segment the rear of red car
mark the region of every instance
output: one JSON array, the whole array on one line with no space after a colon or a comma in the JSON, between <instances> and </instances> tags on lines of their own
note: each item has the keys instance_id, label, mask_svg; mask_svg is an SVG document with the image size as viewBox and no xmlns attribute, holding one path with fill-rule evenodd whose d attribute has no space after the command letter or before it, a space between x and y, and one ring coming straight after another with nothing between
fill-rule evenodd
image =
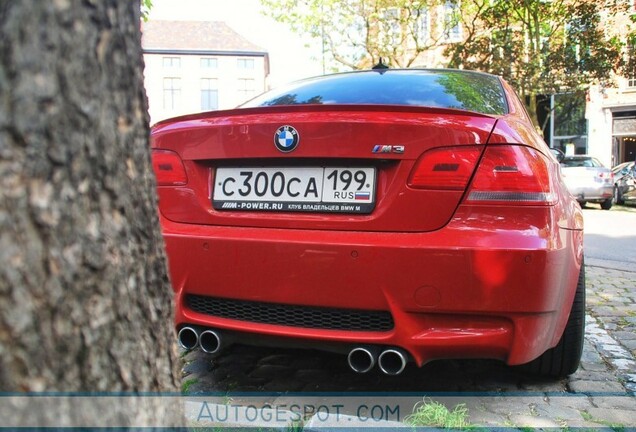
<instances>
[{"instance_id":1,"label":"rear of red car","mask_svg":"<svg viewBox=\"0 0 636 432\"><path fill-rule=\"evenodd\" d=\"M248 107L167 120L155 126L152 133L153 161L157 176L161 218L177 305L176 324L182 346L214 352L226 343L262 343L319 348L347 353L351 368L362 373L377 365L387 374L399 373L410 359L419 365L439 358L496 358L513 365L528 363L559 343L571 315L582 262L582 221L579 207L563 187L556 162L532 127L519 102L503 81L489 75L458 71L371 71L315 78L258 98Z\"/></svg>"}]
</instances>

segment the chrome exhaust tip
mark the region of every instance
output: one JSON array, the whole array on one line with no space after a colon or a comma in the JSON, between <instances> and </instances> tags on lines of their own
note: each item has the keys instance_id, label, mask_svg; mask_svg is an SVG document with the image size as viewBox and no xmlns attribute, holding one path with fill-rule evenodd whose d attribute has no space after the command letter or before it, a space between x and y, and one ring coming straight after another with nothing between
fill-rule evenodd
<instances>
[{"instance_id":1,"label":"chrome exhaust tip","mask_svg":"<svg viewBox=\"0 0 636 432\"><path fill-rule=\"evenodd\" d=\"M380 355L378 359L379 368L380 368L382 372L388 375L397 375L403 372L406 366L407 362L407 356L402 350L398 349L388 349L383 351Z\"/></svg>"},{"instance_id":2,"label":"chrome exhaust tip","mask_svg":"<svg viewBox=\"0 0 636 432\"><path fill-rule=\"evenodd\" d=\"M218 352L221 347L221 339L219 334L212 330L204 330L199 336L199 343L201 350L207 353L212 354Z\"/></svg>"},{"instance_id":3,"label":"chrome exhaust tip","mask_svg":"<svg viewBox=\"0 0 636 432\"><path fill-rule=\"evenodd\" d=\"M368 372L375 366L376 360L376 355L370 349L358 347L351 350L347 358L349 367L354 371L358 373L364 373Z\"/></svg>"},{"instance_id":4,"label":"chrome exhaust tip","mask_svg":"<svg viewBox=\"0 0 636 432\"><path fill-rule=\"evenodd\" d=\"M187 350L191 350L197 347L199 343L199 335L197 331L192 327L186 326L181 329L178 333L178 339L179 345L183 348Z\"/></svg>"}]
</instances>

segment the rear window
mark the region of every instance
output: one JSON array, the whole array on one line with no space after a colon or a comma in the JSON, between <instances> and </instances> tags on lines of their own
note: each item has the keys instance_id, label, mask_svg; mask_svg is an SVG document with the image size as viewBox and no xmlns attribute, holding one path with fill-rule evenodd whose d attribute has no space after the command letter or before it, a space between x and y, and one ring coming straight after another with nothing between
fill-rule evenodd
<instances>
[{"instance_id":1,"label":"rear window","mask_svg":"<svg viewBox=\"0 0 636 432\"><path fill-rule=\"evenodd\" d=\"M612 172L616 174L623 171L627 172L631 169L634 164L633 162L625 162L623 163L618 165L611 169Z\"/></svg>"},{"instance_id":2,"label":"rear window","mask_svg":"<svg viewBox=\"0 0 636 432\"><path fill-rule=\"evenodd\" d=\"M562 166L567 167L602 167L602 164L596 159L591 157L587 158L576 158L566 157L561 163Z\"/></svg>"},{"instance_id":3,"label":"rear window","mask_svg":"<svg viewBox=\"0 0 636 432\"><path fill-rule=\"evenodd\" d=\"M401 105L458 109L494 115L506 114L508 110L504 91L498 77L476 72L445 70L383 70L345 73L313 78L296 82L268 92L246 103L241 107L257 107L283 105L312 104L354 104Z\"/></svg>"}]
</instances>

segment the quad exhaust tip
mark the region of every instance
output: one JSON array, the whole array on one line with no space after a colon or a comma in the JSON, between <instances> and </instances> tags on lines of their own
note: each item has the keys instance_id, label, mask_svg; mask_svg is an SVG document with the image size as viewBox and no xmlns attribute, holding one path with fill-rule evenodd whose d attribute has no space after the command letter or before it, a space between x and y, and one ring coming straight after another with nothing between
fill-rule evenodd
<instances>
[{"instance_id":1,"label":"quad exhaust tip","mask_svg":"<svg viewBox=\"0 0 636 432\"><path fill-rule=\"evenodd\" d=\"M205 352L210 354L218 352L221 347L221 339L218 333L214 331L210 330L204 330L199 336L199 343L201 350Z\"/></svg>"},{"instance_id":2,"label":"quad exhaust tip","mask_svg":"<svg viewBox=\"0 0 636 432\"><path fill-rule=\"evenodd\" d=\"M192 327L186 326L181 329L178 333L178 339L179 345L183 348L187 350L191 350L196 348L199 344L199 335L197 331Z\"/></svg>"},{"instance_id":3,"label":"quad exhaust tip","mask_svg":"<svg viewBox=\"0 0 636 432\"><path fill-rule=\"evenodd\" d=\"M354 371L358 373L364 373L368 372L375 366L376 362L376 355L370 350L366 348L359 347L351 350L348 356L348 363L350 368Z\"/></svg>"},{"instance_id":4,"label":"quad exhaust tip","mask_svg":"<svg viewBox=\"0 0 636 432\"><path fill-rule=\"evenodd\" d=\"M380 368L382 372L388 375L398 375L403 372L406 366L407 362L407 357L403 350L397 349L388 349L383 351L380 355L378 359L379 368Z\"/></svg>"}]
</instances>

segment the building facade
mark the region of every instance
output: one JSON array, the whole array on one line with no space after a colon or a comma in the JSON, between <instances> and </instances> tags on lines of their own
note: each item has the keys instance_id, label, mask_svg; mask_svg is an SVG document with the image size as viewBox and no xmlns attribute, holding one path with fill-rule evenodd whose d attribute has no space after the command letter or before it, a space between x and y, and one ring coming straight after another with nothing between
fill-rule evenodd
<instances>
[{"instance_id":1,"label":"building facade","mask_svg":"<svg viewBox=\"0 0 636 432\"><path fill-rule=\"evenodd\" d=\"M152 123L171 117L198 112L233 108L266 90L269 71L269 60L267 52L243 38L223 22L166 21L150 21L143 24L142 44L144 53L145 69L145 85L149 103L149 110Z\"/></svg>"},{"instance_id":2,"label":"building facade","mask_svg":"<svg viewBox=\"0 0 636 432\"><path fill-rule=\"evenodd\" d=\"M618 78L619 85L614 88L605 88L597 85L590 88L586 112L588 120L588 153L596 157L607 166L614 166L623 162L636 160L636 79Z\"/></svg>"},{"instance_id":3,"label":"building facade","mask_svg":"<svg viewBox=\"0 0 636 432\"><path fill-rule=\"evenodd\" d=\"M636 157L636 45L634 40L626 36L634 29L631 17L636 13L636 0L625 1L626 9L611 20L604 16L607 37L617 37L625 43L624 54L625 66L623 76L617 76L609 83L594 85L589 88L587 98L585 116L588 121L588 144L587 153L596 157L607 166L611 167L626 161L634 161Z\"/></svg>"}]
</instances>

